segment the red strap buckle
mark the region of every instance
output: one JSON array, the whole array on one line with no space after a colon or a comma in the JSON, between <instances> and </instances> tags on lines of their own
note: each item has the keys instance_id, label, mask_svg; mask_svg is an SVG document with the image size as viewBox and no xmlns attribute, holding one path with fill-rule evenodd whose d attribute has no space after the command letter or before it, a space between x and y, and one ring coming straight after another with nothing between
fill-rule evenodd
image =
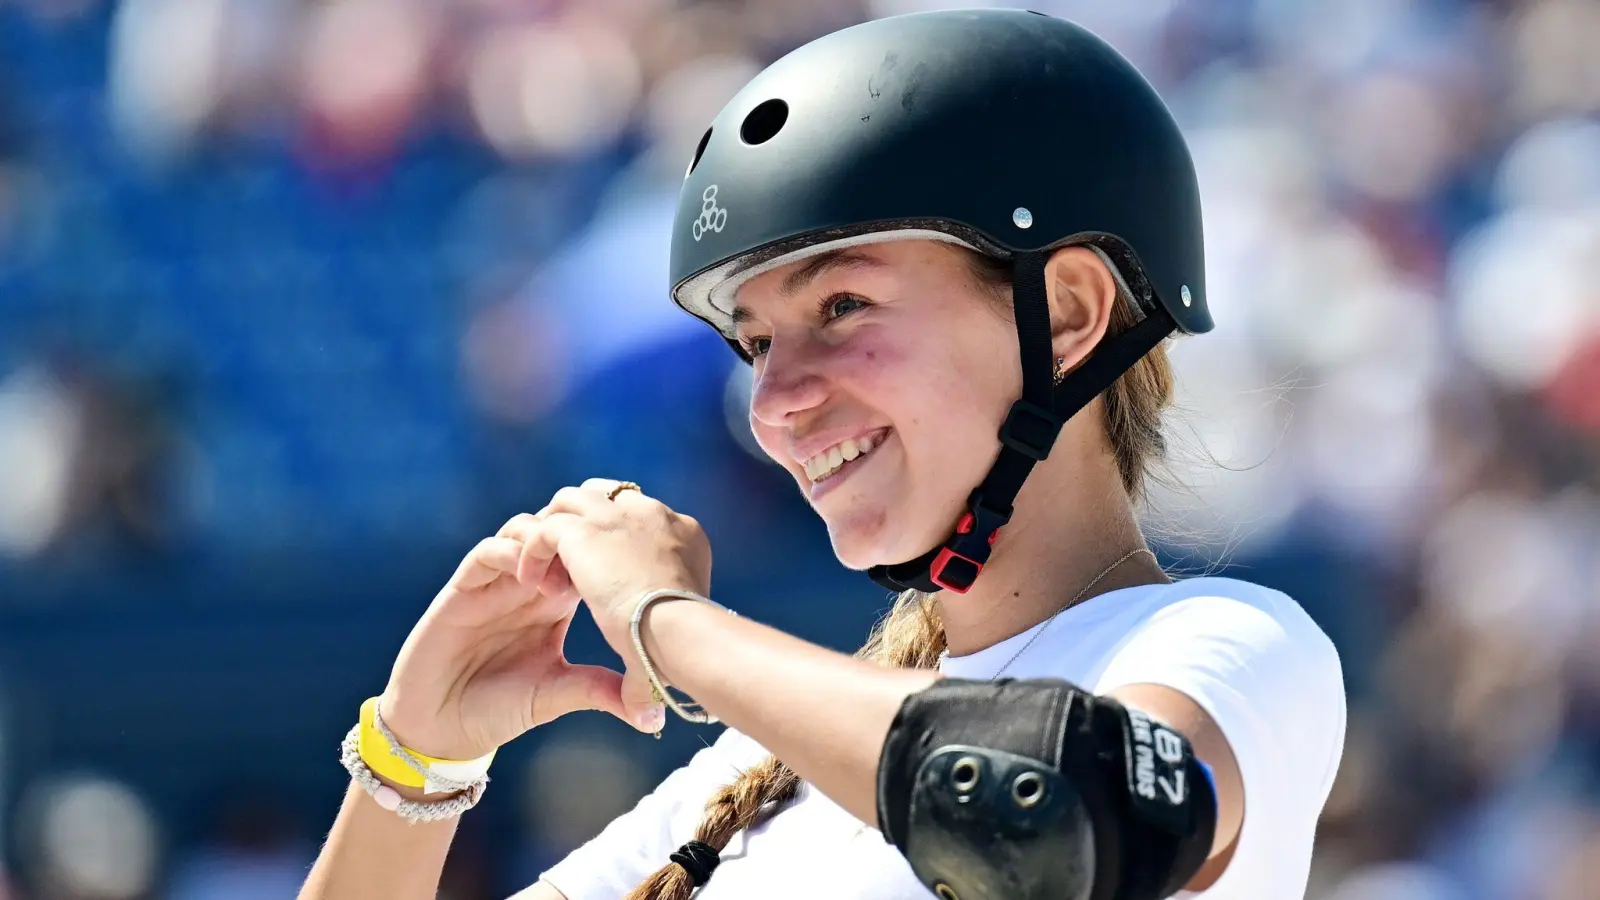
<instances>
[{"instance_id":1,"label":"red strap buckle","mask_svg":"<svg viewBox=\"0 0 1600 900\"><path fill-rule=\"evenodd\" d=\"M942 589L961 594L968 592L987 561L987 553L984 559L976 559L948 546L941 548L929 568L929 579ZM967 535L973 532L975 525L975 516L969 511L962 517L955 530L957 535ZM989 535L987 542L991 548L1000 533L998 528Z\"/></svg>"}]
</instances>

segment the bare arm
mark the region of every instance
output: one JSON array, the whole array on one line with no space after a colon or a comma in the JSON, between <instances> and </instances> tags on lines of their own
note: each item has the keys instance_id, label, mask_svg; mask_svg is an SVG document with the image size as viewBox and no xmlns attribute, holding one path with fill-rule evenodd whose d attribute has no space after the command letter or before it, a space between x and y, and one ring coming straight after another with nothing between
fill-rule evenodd
<instances>
[{"instance_id":1,"label":"bare arm","mask_svg":"<svg viewBox=\"0 0 1600 900\"><path fill-rule=\"evenodd\" d=\"M876 781L880 754L892 722L905 698L940 678L934 671L886 669L812 644L746 618L729 615L706 604L687 601L657 603L647 614L642 631L647 651L667 681L689 694L717 717L757 741L800 776L865 823L876 824Z\"/></svg>"},{"instance_id":2,"label":"bare arm","mask_svg":"<svg viewBox=\"0 0 1600 900\"><path fill-rule=\"evenodd\" d=\"M435 900L442 870L458 821L454 819L412 826L393 813L382 809L358 786L352 783L323 850L297 900ZM511 900L566 900L564 894L542 880L517 893ZM420 798L415 789L398 789L412 799Z\"/></svg>"},{"instance_id":3,"label":"bare arm","mask_svg":"<svg viewBox=\"0 0 1600 900\"><path fill-rule=\"evenodd\" d=\"M1225 736L1210 715L1190 697L1170 687L1151 684L1136 684L1111 691L1109 695L1130 707L1137 708L1175 729L1190 740L1194 754L1211 768L1218 799L1218 818L1211 852L1206 863L1185 888L1192 891L1200 891L1214 884L1226 869L1243 823L1245 798L1242 776L1232 750Z\"/></svg>"},{"instance_id":4,"label":"bare arm","mask_svg":"<svg viewBox=\"0 0 1600 900\"><path fill-rule=\"evenodd\" d=\"M701 603L677 601L657 604L646 617L644 632L647 649L667 680L683 689L718 717L758 741L825 794L865 823L877 823L876 784L879 756L890 726L906 696L932 684L940 675L929 671L889 670L827 650L749 620L734 617ZM1242 781L1227 741L1210 717L1186 695L1159 685L1136 685L1113 692L1117 699L1145 711L1189 736L1196 755L1214 770L1219 807L1217 835L1208 862L1195 881L1210 884L1224 869L1243 818L1244 801Z\"/></svg>"},{"instance_id":5,"label":"bare arm","mask_svg":"<svg viewBox=\"0 0 1600 900\"><path fill-rule=\"evenodd\" d=\"M351 784L327 841L299 895L299 900L434 900L445 860L456 829L457 819L412 825L394 813L383 809L358 785ZM415 800L421 792L410 792L410 797ZM531 900L557 900L536 897Z\"/></svg>"}]
</instances>

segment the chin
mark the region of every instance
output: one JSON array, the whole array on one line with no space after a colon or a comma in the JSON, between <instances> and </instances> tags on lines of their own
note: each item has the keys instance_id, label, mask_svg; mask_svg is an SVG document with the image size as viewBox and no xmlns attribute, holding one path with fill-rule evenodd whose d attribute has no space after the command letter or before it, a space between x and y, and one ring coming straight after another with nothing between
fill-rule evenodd
<instances>
[{"instance_id":1,"label":"chin","mask_svg":"<svg viewBox=\"0 0 1600 900\"><path fill-rule=\"evenodd\" d=\"M870 549L855 546L834 541L833 548L836 557L844 567L853 571L865 571L873 566L885 564L887 561L881 553L874 552Z\"/></svg>"},{"instance_id":2,"label":"chin","mask_svg":"<svg viewBox=\"0 0 1600 900\"><path fill-rule=\"evenodd\" d=\"M831 545L836 557L846 568L856 571L864 571L874 566L899 564L918 557L940 541L940 537L929 537L924 541L918 541L919 535L908 535L904 529L889 529L885 516L870 525L859 520L846 523L827 522Z\"/></svg>"},{"instance_id":3,"label":"chin","mask_svg":"<svg viewBox=\"0 0 1600 900\"><path fill-rule=\"evenodd\" d=\"M862 521L860 516L852 516L853 521L838 523L827 521L829 536L833 551L840 563L851 570L864 571L875 565L890 564L901 560L890 558L895 548L884 545L890 543L884 540L887 532L880 517L875 527Z\"/></svg>"}]
</instances>

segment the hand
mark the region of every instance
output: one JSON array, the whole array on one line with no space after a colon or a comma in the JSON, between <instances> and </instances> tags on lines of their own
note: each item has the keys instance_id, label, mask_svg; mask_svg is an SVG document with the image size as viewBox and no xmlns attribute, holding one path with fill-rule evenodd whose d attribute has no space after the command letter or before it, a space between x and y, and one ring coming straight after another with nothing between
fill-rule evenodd
<instances>
[{"instance_id":1,"label":"hand","mask_svg":"<svg viewBox=\"0 0 1600 900\"><path fill-rule=\"evenodd\" d=\"M517 577L528 546L539 541L543 526L538 517L522 514L508 521L494 537L483 540L468 554L409 635L398 656L379 706L385 721L400 742L421 754L462 761L482 756L531 729L575 710L592 709L610 712L644 731L658 731L658 723L641 719L650 704L626 708L622 700L622 675L605 667L572 665L564 658L564 641L579 599L560 561L527 567L528 577Z\"/></svg>"},{"instance_id":2,"label":"hand","mask_svg":"<svg viewBox=\"0 0 1600 900\"><path fill-rule=\"evenodd\" d=\"M660 709L634 649L629 628L637 601L646 593L667 588L708 594L712 564L709 542L698 522L633 488L614 493L620 482L593 478L578 488L564 488L538 516L540 532L526 543L518 572L525 583L545 577L546 571L559 568L575 593L587 604L604 637L626 664L621 696L629 714L644 708Z\"/></svg>"}]
</instances>

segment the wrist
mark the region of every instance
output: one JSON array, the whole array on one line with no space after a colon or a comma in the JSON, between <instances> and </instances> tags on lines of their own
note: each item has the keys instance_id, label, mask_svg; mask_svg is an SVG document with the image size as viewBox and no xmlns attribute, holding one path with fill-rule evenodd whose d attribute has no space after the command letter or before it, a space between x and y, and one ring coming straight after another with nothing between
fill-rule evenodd
<instances>
[{"instance_id":1,"label":"wrist","mask_svg":"<svg viewBox=\"0 0 1600 900\"><path fill-rule=\"evenodd\" d=\"M693 699L676 699L668 685L674 683L691 694L703 689L709 673L693 671L705 654L690 654L686 647L716 644L731 637L722 626L712 624L712 619L732 620L737 614L703 595L667 589L648 592L636 602L629 622L631 646L636 659L651 684L654 698L683 719L696 724L713 724L719 721L703 704ZM696 601L680 604L671 602L679 599ZM709 608L711 619L703 618L708 610L700 607ZM669 607L657 613L658 606ZM676 655L671 648L681 648Z\"/></svg>"},{"instance_id":2,"label":"wrist","mask_svg":"<svg viewBox=\"0 0 1600 900\"><path fill-rule=\"evenodd\" d=\"M408 779L376 774L370 762L370 758L362 753L361 742L363 727L359 722L347 734L340 747L340 761L355 783L382 809L395 813L412 824L441 821L458 817L480 801L488 782L486 773L470 782L436 783L433 775L429 774L426 786L408 785ZM442 793L449 795L439 799L430 799L429 795L437 796Z\"/></svg>"},{"instance_id":3,"label":"wrist","mask_svg":"<svg viewBox=\"0 0 1600 900\"><path fill-rule=\"evenodd\" d=\"M494 751L475 757L450 758L427 755L405 742L392 728L388 720L388 712L380 698L370 698L362 704L357 730L357 748L360 758L378 779L397 788L406 787L430 795L457 793L486 775L495 755Z\"/></svg>"},{"instance_id":4,"label":"wrist","mask_svg":"<svg viewBox=\"0 0 1600 900\"><path fill-rule=\"evenodd\" d=\"M680 644L679 637L686 625L692 626L696 618L703 615L716 615L726 619L726 612L695 600L690 596L668 596L654 602L642 614L639 627L640 638L660 680L667 686L677 686L679 674L671 648Z\"/></svg>"},{"instance_id":5,"label":"wrist","mask_svg":"<svg viewBox=\"0 0 1600 900\"><path fill-rule=\"evenodd\" d=\"M437 716L408 712L408 706L391 686L377 698L377 706L384 724L399 745L420 756L441 759L470 759L482 755L462 746L460 741L442 740L432 732L437 730L429 727L430 720L436 720ZM363 722L372 722L365 703L362 710Z\"/></svg>"},{"instance_id":6,"label":"wrist","mask_svg":"<svg viewBox=\"0 0 1600 900\"><path fill-rule=\"evenodd\" d=\"M403 800L425 802L441 800L441 794L436 791L430 794L425 785L412 778L413 773L401 774L401 769L388 765L376 765L368 758L387 753L388 742L376 733L374 716L380 711L385 725L401 747L422 753L407 735L415 734L415 729L405 730L403 725L397 729L395 721L398 717L389 712L400 706L388 690L377 699L364 701L359 719L363 730L359 747L364 761L378 782L396 792Z\"/></svg>"},{"instance_id":7,"label":"wrist","mask_svg":"<svg viewBox=\"0 0 1600 900\"><path fill-rule=\"evenodd\" d=\"M390 682L377 700L383 723L398 744L419 757L441 760L473 760L496 752L498 747L472 741L461 727L445 727L453 718L443 713L437 691L427 689L409 691Z\"/></svg>"}]
</instances>

